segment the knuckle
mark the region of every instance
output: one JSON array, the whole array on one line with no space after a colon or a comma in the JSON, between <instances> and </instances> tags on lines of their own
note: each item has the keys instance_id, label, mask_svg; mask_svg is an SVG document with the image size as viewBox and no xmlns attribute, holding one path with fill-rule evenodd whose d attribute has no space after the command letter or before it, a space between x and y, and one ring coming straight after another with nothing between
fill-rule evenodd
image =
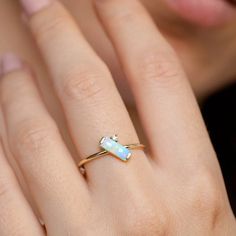
<instances>
[{"instance_id":1,"label":"knuckle","mask_svg":"<svg viewBox=\"0 0 236 236\"><path fill-rule=\"evenodd\" d=\"M26 121L20 123L18 126L16 130L16 134L13 138L13 146L17 148L17 150L21 151L21 150L33 153L37 152L41 152L45 150L45 146L46 148L50 143L54 141L58 131L56 125L52 122L50 122L46 120L33 119L31 120L24 120Z\"/></svg>"},{"instance_id":2,"label":"knuckle","mask_svg":"<svg viewBox=\"0 0 236 236\"><path fill-rule=\"evenodd\" d=\"M127 24L127 22L137 22L144 14L144 13L143 9L138 6L135 6L131 4L127 3L126 8L121 8L117 10L113 11L104 11L107 17L111 22L115 22L117 24L123 25L124 23ZM100 8L100 12L101 11L103 10L102 5L104 4L99 4ZM104 3L108 3L110 1L101 1Z\"/></svg>"},{"instance_id":3,"label":"knuckle","mask_svg":"<svg viewBox=\"0 0 236 236\"><path fill-rule=\"evenodd\" d=\"M141 59L139 65L140 71L140 75L141 75L143 80L145 80L149 83L157 83L162 83L167 84L171 83L171 86L174 83L181 73L181 71L180 66L172 52L168 53L167 52L163 53L158 53L152 52L150 53L145 53L145 54Z\"/></svg>"},{"instance_id":4,"label":"knuckle","mask_svg":"<svg viewBox=\"0 0 236 236\"><path fill-rule=\"evenodd\" d=\"M212 224L215 224L221 212L224 207L224 199L223 192L216 178L211 172L211 171L206 170L202 170L193 178L194 180L190 185L194 186L190 192L190 206L192 210L196 213L196 211L199 215L209 219L212 221Z\"/></svg>"},{"instance_id":5,"label":"knuckle","mask_svg":"<svg viewBox=\"0 0 236 236\"><path fill-rule=\"evenodd\" d=\"M77 101L90 100L90 102L95 98L97 99L104 89L105 85L102 85L101 82L102 74L104 73L92 71L88 69L75 69L77 70L72 70L68 73L64 75L63 76L62 81L65 81L62 85L62 93L63 97L65 95L67 99Z\"/></svg>"},{"instance_id":6,"label":"knuckle","mask_svg":"<svg viewBox=\"0 0 236 236\"><path fill-rule=\"evenodd\" d=\"M138 235L136 236L147 235L158 235L163 236L167 234L168 221L167 212L159 209L158 212L154 205L156 204L151 205L150 203L140 206L140 202L138 207L137 203L135 208L129 208L129 214L128 212L126 216L127 221L125 223L121 223L124 225L124 231L122 235ZM131 215L127 218L128 214ZM162 214L159 213L162 212Z\"/></svg>"},{"instance_id":7,"label":"knuckle","mask_svg":"<svg viewBox=\"0 0 236 236\"><path fill-rule=\"evenodd\" d=\"M116 21L118 23L123 24L123 23L127 24L127 22L131 22L129 23L135 22L133 23L137 22L138 18L139 20L140 18L143 14L143 12L138 8L132 9L134 8L126 8L124 11L124 7L123 9L112 16Z\"/></svg>"},{"instance_id":8,"label":"knuckle","mask_svg":"<svg viewBox=\"0 0 236 236\"><path fill-rule=\"evenodd\" d=\"M60 34L62 30L67 28L67 20L65 19L69 18L64 14L62 13L60 14L48 15L44 17L41 17L33 22L33 26L34 34L38 42L44 42L50 39L51 41L53 38L57 38L58 34Z\"/></svg>"}]
</instances>

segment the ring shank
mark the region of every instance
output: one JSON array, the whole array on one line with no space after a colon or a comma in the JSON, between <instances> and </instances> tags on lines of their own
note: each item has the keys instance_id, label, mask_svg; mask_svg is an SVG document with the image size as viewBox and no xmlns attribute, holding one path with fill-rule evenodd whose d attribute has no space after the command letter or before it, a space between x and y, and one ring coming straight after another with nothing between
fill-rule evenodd
<instances>
[{"instance_id":1,"label":"ring shank","mask_svg":"<svg viewBox=\"0 0 236 236\"><path fill-rule=\"evenodd\" d=\"M87 164L87 163L92 161L101 157L103 157L110 154L108 151L104 150L99 152L98 152L89 156L88 157L81 160L78 165L79 168L83 168L84 170L84 165ZM143 150L145 147L145 145L141 144L130 144L128 145L124 145L125 148L132 150L139 149Z\"/></svg>"}]
</instances>

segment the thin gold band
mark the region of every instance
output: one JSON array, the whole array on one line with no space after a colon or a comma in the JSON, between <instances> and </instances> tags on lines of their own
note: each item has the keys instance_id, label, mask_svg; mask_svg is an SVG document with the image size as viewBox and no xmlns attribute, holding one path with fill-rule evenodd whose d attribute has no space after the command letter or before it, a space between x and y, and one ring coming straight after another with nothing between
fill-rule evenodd
<instances>
[{"instance_id":1,"label":"thin gold band","mask_svg":"<svg viewBox=\"0 0 236 236\"><path fill-rule=\"evenodd\" d=\"M107 155L111 155L108 151L104 150L99 152L98 152L89 156L86 158L81 160L78 165L79 168L84 168L84 165L98 158L103 157ZM145 145L141 144L131 144L127 145L124 145L125 148L133 150L135 149L139 149L143 150L145 147Z\"/></svg>"}]
</instances>

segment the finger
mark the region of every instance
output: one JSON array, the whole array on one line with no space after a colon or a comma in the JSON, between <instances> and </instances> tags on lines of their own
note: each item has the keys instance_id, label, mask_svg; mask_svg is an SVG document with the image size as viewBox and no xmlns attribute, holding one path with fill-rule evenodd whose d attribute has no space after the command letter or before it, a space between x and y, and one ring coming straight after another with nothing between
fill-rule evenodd
<instances>
[{"instance_id":1,"label":"finger","mask_svg":"<svg viewBox=\"0 0 236 236\"><path fill-rule=\"evenodd\" d=\"M123 65L136 100L138 109L155 157L160 164L174 167L183 168L183 164L196 168L195 164L200 160L208 163L212 166L212 161L215 160L215 155L203 122L198 106L188 82L175 54L167 42L161 35L148 14L138 1L134 0L129 1L123 0L95 0L97 10L102 22L111 38Z\"/></svg>"},{"instance_id":2,"label":"finger","mask_svg":"<svg viewBox=\"0 0 236 236\"><path fill-rule=\"evenodd\" d=\"M46 110L29 72L24 69L18 58L13 55L5 55L3 58L3 65L4 75L1 81L0 92L0 96L7 132L9 145L22 171L27 183L45 224L49 235L63 235L67 234L72 225L78 225L84 216L84 212L89 200L89 195L87 187L83 177L79 173L77 168L63 142L58 129L55 123Z\"/></svg>"},{"instance_id":3,"label":"finger","mask_svg":"<svg viewBox=\"0 0 236 236\"><path fill-rule=\"evenodd\" d=\"M6 129L4 122L4 119L1 107L0 110L0 127L1 125L0 132L1 142L3 147L5 156L9 165L14 173L21 189L26 200L29 204L37 219L39 219L41 225L42 224L43 226L43 222L41 220L41 218L36 205L32 198L31 194L30 193L26 182L23 176L22 172L19 167L9 147L7 138ZM1 73L1 68L0 70ZM0 77L1 79L1 74ZM1 63L0 66L1 67Z\"/></svg>"},{"instance_id":4,"label":"finger","mask_svg":"<svg viewBox=\"0 0 236 236\"><path fill-rule=\"evenodd\" d=\"M19 235L30 236L34 235L37 236L41 236L45 235L43 230L39 223L30 206L26 200L21 190L14 174L7 161L1 145L0 143L0 236Z\"/></svg>"},{"instance_id":5,"label":"finger","mask_svg":"<svg viewBox=\"0 0 236 236\"><path fill-rule=\"evenodd\" d=\"M49 68L52 74L54 84L65 111L73 138L79 152L81 159L99 150L98 143L102 136L110 136L117 133L122 144L135 143L139 141L128 114L115 86L110 74L104 64L93 51L79 31L76 25L60 3L54 1L43 9L39 10L30 11L31 15L30 23L32 30ZM112 158L104 158L90 163L86 165L87 172L89 179L96 181L96 187L101 186L101 189L106 189L108 178L112 181L119 180L119 182L129 182L124 178L133 175L132 171L136 172L138 168L144 170L148 167L148 162L141 151L137 151L134 158L127 165Z\"/></svg>"}]
</instances>

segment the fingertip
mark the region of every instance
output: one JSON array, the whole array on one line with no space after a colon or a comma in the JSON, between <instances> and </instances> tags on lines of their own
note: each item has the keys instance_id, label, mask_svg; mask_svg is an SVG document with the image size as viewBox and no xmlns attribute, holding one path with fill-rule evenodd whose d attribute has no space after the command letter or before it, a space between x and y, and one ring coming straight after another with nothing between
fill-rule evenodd
<instances>
[{"instance_id":1,"label":"fingertip","mask_svg":"<svg viewBox=\"0 0 236 236\"><path fill-rule=\"evenodd\" d=\"M16 55L16 54L9 52L10 53L6 53L2 56L0 64L0 73L1 77L5 75L14 71L19 70L23 68L23 63L19 56Z\"/></svg>"},{"instance_id":2,"label":"fingertip","mask_svg":"<svg viewBox=\"0 0 236 236\"><path fill-rule=\"evenodd\" d=\"M30 16L31 15L39 11L43 8L49 5L52 1L53 0L36 0L38 1L34 0L20 0L21 6L22 4L24 11L25 9L26 14Z\"/></svg>"}]
</instances>

